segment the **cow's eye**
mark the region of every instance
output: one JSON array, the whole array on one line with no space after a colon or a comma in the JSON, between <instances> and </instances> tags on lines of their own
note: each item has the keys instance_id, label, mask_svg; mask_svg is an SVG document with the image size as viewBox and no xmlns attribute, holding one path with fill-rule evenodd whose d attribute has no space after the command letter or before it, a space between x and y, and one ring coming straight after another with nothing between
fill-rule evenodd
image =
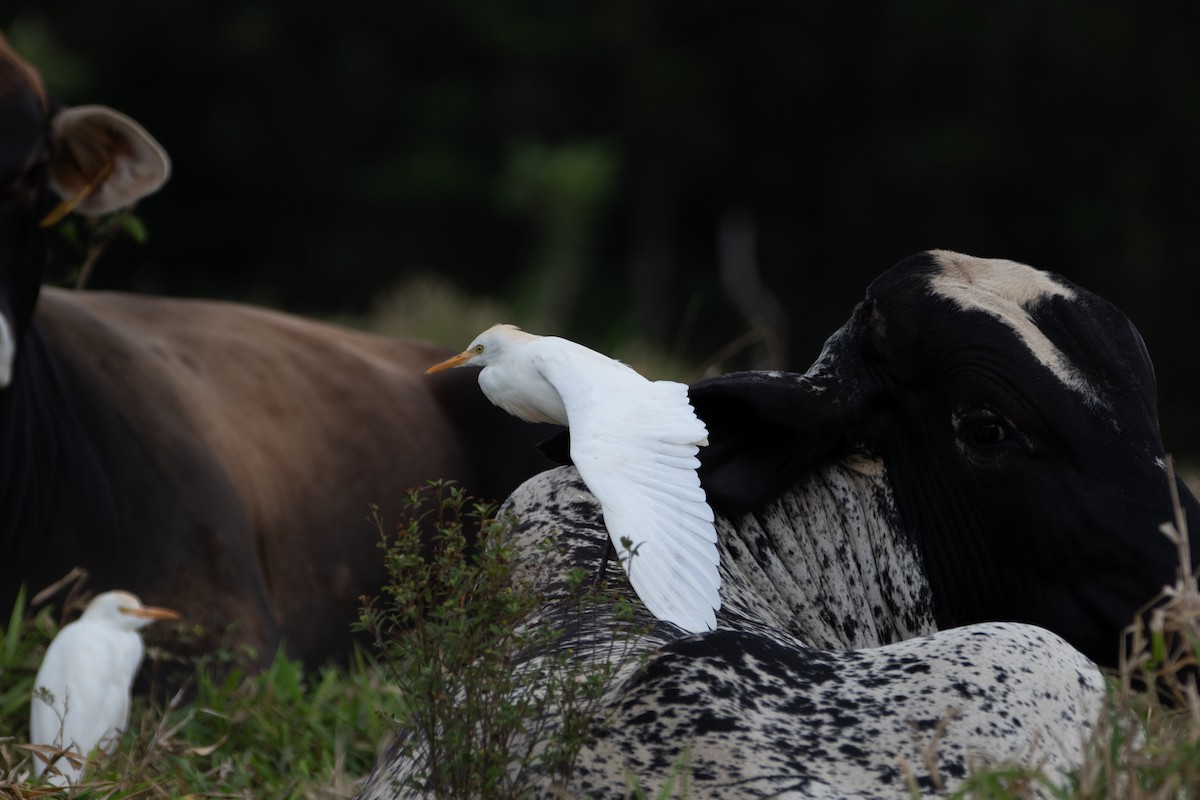
<instances>
[{"instance_id":1,"label":"cow's eye","mask_svg":"<svg viewBox=\"0 0 1200 800\"><path fill-rule=\"evenodd\" d=\"M1013 433L1010 423L1002 416L992 411L984 409L974 409L953 415L955 434L959 441L977 450L985 450L999 446L1011 438Z\"/></svg>"},{"instance_id":2,"label":"cow's eye","mask_svg":"<svg viewBox=\"0 0 1200 800\"><path fill-rule=\"evenodd\" d=\"M1006 437L1006 431L1004 425L997 421L982 421L972 427L971 434L973 440L976 445L982 447L996 445L1003 441Z\"/></svg>"}]
</instances>

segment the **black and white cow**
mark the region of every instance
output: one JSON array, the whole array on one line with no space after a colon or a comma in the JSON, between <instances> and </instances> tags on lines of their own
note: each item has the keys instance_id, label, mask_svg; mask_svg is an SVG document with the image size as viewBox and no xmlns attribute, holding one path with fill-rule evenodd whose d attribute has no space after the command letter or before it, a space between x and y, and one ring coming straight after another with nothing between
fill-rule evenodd
<instances>
[{"instance_id":1,"label":"black and white cow","mask_svg":"<svg viewBox=\"0 0 1200 800\"><path fill-rule=\"evenodd\" d=\"M716 631L691 637L662 622L624 648L614 648L612 621L593 613L567 622L566 646L584 660L625 659L567 788L532 775L537 796L625 797L635 785L653 797L678 774L687 775L691 797L906 797L954 787L975 767L997 762L1036 767L1052 778L1079 762L1104 695L1102 676L1089 657L1113 664L1122 628L1174 577L1176 552L1157 527L1172 516L1156 418L1153 371L1138 332L1110 304L1063 279L1016 264L932 251L903 261L868 287L867 297L805 375L747 372L693 386L693 403L711 430L701 475L718 515L723 604ZM515 538L548 602L528 625L564 624L566 571L601 560L606 545L599 507L569 467L531 479L508 502L521 521ZM363 798L421 796L417 763L392 753L363 788ZM554 563L538 543L552 534L565 546ZM1197 502L1181 487L1186 511L1196 531ZM541 680L536 656L526 666L534 686Z\"/></svg>"},{"instance_id":2,"label":"black and white cow","mask_svg":"<svg viewBox=\"0 0 1200 800\"><path fill-rule=\"evenodd\" d=\"M804 375L745 373L725 376L692 387L692 402L708 425L713 446L702 451L702 479L713 506L730 516L751 511L787 491L823 460L855 451L881 459L894 486L903 533L920 551L939 627L994 620L1025 621L1056 631L1100 665L1116 666L1120 632L1176 573L1177 550L1157 529L1173 517L1156 410L1156 387L1152 363L1136 327L1110 303L1063 278L1019 264L937 251L908 258L875 280L848 323L830 338L816 364ZM1181 481L1177 481L1192 532L1192 552L1200 556L1200 507Z\"/></svg>"}]
</instances>

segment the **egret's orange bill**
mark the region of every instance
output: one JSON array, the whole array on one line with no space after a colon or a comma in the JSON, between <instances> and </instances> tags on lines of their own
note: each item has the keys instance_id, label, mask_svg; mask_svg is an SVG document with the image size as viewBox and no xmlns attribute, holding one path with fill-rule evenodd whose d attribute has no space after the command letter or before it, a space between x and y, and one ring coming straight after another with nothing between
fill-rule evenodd
<instances>
[{"instance_id":1,"label":"egret's orange bill","mask_svg":"<svg viewBox=\"0 0 1200 800\"><path fill-rule=\"evenodd\" d=\"M170 609L150 606L145 606L138 608L121 608L120 611L128 615L133 616L156 620L177 619L181 619L182 615L180 613Z\"/></svg>"},{"instance_id":2,"label":"egret's orange bill","mask_svg":"<svg viewBox=\"0 0 1200 800\"><path fill-rule=\"evenodd\" d=\"M430 374L446 370L460 365L464 363L472 357L473 353L467 351L454 356L427 369L425 374Z\"/></svg>"}]
</instances>

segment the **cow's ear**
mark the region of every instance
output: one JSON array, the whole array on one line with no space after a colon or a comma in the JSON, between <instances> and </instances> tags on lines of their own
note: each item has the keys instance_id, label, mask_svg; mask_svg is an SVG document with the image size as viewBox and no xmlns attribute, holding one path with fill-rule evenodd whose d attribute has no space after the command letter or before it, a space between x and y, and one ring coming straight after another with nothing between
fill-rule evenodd
<instances>
[{"instance_id":1,"label":"cow's ear","mask_svg":"<svg viewBox=\"0 0 1200 800\"><path fill-rule=\"evenodd\" d=\"M825 388L811 378L800 374L762 373L734 373L690 386L690 398L698 416L707 425L709 445L700 449L700 477L710 505L726 517L752 512L787 491L845 440L845 425L829 418L831 410Z\"/></svg>"},{"instance_id":2,"label":"cow's ear","mask_svg":"<svg viewBox=\"0 0 1200 800\"><path fill-rule=\"evenodd\" d=\"M50 169L50 185L63 199L63 203L47 219L45 225L73 210L91 216L101 215L128 206L163 186L170 174L170 160L161 146L134 120L110 108L91 105L68 108L56 114L51 124L52 158Z\"/></svg>"}]
</instances>

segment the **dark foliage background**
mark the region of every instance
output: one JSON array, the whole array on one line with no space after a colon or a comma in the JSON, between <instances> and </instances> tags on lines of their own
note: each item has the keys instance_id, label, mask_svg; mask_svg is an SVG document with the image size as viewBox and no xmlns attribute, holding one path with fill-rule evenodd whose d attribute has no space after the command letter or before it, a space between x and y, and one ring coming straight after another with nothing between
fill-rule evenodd
<instances>
[{"instance_id":1,"label":"dark foliage background","mask_svg":"<svg viewBox=\"0 0 1200 800\"><path fill-rule=\"evenodd\" d=\"M432 272L471 290L541 305L558 331L596 344L636 334L698 363L747 328L718 275L720 229L754 230L758 269L785 312L788 367L805 368L875 275L913 251L935 246L1019 260L1066 275L1116 302L1140 326L1158 366L1168 448L1200 453L1195 362L1200 147L1200 5L1091 2L725 2L470 0L334 3L198 0L18 0L0 9L0 25L66 103L109 103L142 121L173 154L175 177L142 211L152 237L144 248L127 245L107 257L93 285L175 294L237 297L323 315L361 313L378 293L418 270Z\"/></svg>"}]
</instances>

